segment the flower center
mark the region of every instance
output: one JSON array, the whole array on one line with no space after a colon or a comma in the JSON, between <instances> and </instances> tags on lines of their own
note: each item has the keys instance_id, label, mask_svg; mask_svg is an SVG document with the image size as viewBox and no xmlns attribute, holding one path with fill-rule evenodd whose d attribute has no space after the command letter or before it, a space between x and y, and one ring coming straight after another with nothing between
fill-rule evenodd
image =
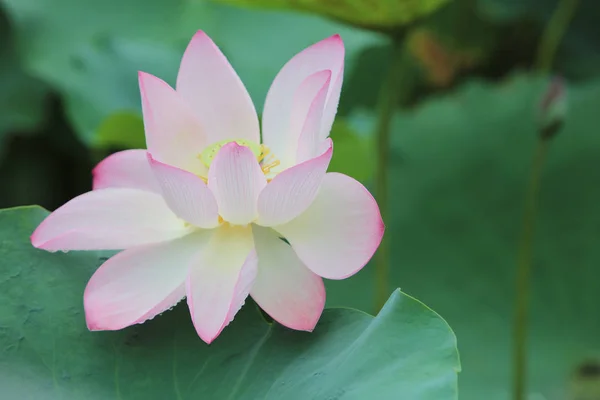
<instances>
[{"instance_id":1,"label":"flower center","mask_svg":"<svg viewBox=\"0 0 600 400\"><path fill-rule=\"evenodd\" d=\"M221 148L228 143L234 142L241 146L244 146L250 149L255 156L261 167L261 169L265 175L269 174L271 170L279 165L280 161L274 157L270 150L266 145L243 139L238 139L234 140L225 140L214 143L206 147L198 156L205 166L209 168L213 160Z\"/></svg>"}]
</instances>

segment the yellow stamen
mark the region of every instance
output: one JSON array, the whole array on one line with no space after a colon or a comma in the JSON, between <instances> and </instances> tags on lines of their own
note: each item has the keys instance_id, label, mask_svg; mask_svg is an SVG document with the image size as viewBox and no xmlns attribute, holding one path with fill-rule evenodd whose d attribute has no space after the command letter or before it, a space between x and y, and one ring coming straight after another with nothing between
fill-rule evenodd
<instances>
[{"instance_id":1,"label":"yellow stamen","mask_svg":"<svg viewBox=\"0 0 600 400\"><path fill-rule=\"evenodd\" d=\"M263 161L270 153L270 148L267 146L263 144L261 144L260 147L260 154L257 158L257 160L259 163Z\"/></svg>"},{"instance_id":2,"label":"yellow stamen","mask_svg":"<svg viewBox=\"0 0 600 400\"><path fill-rule=\"evenodd\" d=\"M280 161L272 154L270 148L262 143L260 145L250 141L242 139L235 140L228 140L220 141L206 147L202 153L197 155L197 158L203 162L209 169L212 161L220 149L226 144L231 142L235 142L242 146L248 147L253 153L261 166L262 172L266 175L270 173L272 169L280 165ZM208 178L204 176L198 175L205 183L208 183ZM272 178L272 177L267 179L268 183Z\"/></svg>"},{"instance_id":3,"label":"yellow stamen","mask_svg":"<svg viewBox=\"0 0 600 400\"><path fill-rule=\"evenodd\" d=\"M265 175L269 173L271 169L276 167L280 165L280 161L279 160L275 160L270 163L266 165L261 166L261 169Z\"/></svg>"},{"instance_id":4,"label":"yellow stamen","mask_svg":"<svg viewBox=\"0 0 600 400\"><path fill-rule=\"evenodd\" d=\"M206 147L199 156L200 160L209 168L212 162L212 161L221 148L226 144L232 142L236 142L238 145L247 147L252 151L257 159L261 154L262 150L261 146L251 141L243 139L236 139L232 140L225 140L214 143Z\"/></svg>"}]
</instances>

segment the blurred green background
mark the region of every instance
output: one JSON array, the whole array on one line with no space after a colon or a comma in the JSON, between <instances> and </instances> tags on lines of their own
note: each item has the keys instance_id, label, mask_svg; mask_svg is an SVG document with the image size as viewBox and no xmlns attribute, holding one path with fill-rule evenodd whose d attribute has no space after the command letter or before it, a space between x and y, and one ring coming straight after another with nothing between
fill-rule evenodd
<instances>
[{"instance_id":1,"label":"blurred green background","mask_svg":"<svg viewBox=\"0 0 600 400\"><path fill-rule=\"evenodd\" d=\"M463 369L458 379L461 399L509 399L511 391L512 312L514 305L515 264L523 204L537 131L536 109L550 78L533 67L541 36L558 2L554 0L300 0L296 1L108 0L0 0L0 208L37 203L51 210L91 187L91 168L113 151L144 146L136 71L150 72L173 84L182 52L195 31L203 28L224 51L246 85L260 113L271 80L286 61L303 48L334 33L342 34L347 50L345 81L337 121L332 134L336 147L331 169L347 173L373 188L378 154L374 140L379 90L390 63L391 33L402 41L402 83L392 124L388 173L390 191L386 235L391 247L390 293L395 286L420 299L445 317L457 334ZM531 325L528 341L528 400L600 400L600 19L599 0L579 0L574 17L553 61L552 73L566 78L568 110L563 128L552 141L543 173L534 249ZM371 265L349 280L329 283L328 304L375 311L375 270Z\"/></svg>"}]
</instances>

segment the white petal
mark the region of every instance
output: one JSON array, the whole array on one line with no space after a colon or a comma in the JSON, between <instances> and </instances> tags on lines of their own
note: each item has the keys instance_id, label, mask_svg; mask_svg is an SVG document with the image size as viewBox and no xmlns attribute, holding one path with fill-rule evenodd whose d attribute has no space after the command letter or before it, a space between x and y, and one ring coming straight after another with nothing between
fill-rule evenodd
<instances>
[{"instance_id":1,"label":"white petal","mask_svg":"<svg viewBox=\"0 0 600 400\"><path fill-rule=\"evenodd\" d=\"M259 194L266 184L266 179L252 151L247 147L231 142L221 148L213 160L209 171L208 184L218 203L219 213L225 221L238 225L248 224L257 218L257 201Z\"/></svg>"},{"instance_id":2,"label":"white petal","mask_svg":"<svg viewBox=\"0 0 600 400\"><path fill-rule=\"evenodd\" d=\"M321 155L290 168L277 175L261 192L258 199L258 211L259 217L257 224L265 226L272 226L286 223L295 218L307 209L316 197L332 156L331 140L327 138L330 148Z\"/></svg>"},{"instance_id":3,"label":"white petal","mask_svg":"<svg viewBox=\"0 0 600 400\"><path fill-rule=\"evenodd\" d=\"M107 188L86 193L73 199L49 215L38 227L31 237L32 243L35 247L51 251L114 249L124 249L141 245L163 242L183 236L189 232L182 221L171 211L160 195L137 189L115 188Z\"/></svg>"},{"instance_id":4,"label":"white petal","mask_svg":"<svg viewBox=\"0 0 600 400\"><path fill-rule=\"evenodd\" d=\"M206 129L209 144L223 140L244 139L258 143L260 139L258 119L254 106L250 97L242 82L225 57L211 39L203 31L198 31L189 44L182 59L177 80L177 91L192 107L193 111Z\"/></svg>"},{"instance_id":5,"label":"white petal","mask_svg":"<svg viewBox=\"0 0 600 400\"><path fill-rule=\"evenodd\" d=\"M305 212L287 224L275 227L290 243L299 257L307 267L320 276L330 279L343 279L356 273L369 261L380 244L384 231L384 227L377 203L363 185L346 175L335 173L328 173L323 180L318 196Z\"/></svg>"},{"instance_id":6,"label":"white petal","mask_svg":"<svg viewBox=\"0 0 600 400\"><path fill-rule=\"evenodd\" d=\"M302 263L289 245L280 239L274 231L268 228L253 226L253 232L258 261L258 273L250 294L258 305L275 320L287 327L298 330L312 331L319 319L325 304L325 289L322 279L311 271Z\"/></svg>"},{"instance_id":7,"label":"white petal","mask_svg":"<svg viewBox=\"0 0 600 400\"><path fill-rule=\"evenodd\" d=\"M212 228L218 226L218 208L216 200L213 194L204 182L198 177L189 172L158 162L148 152L148 161L156 178L159 183L164 199L175 214L186 221L200 228Z\"/></svg>"},{"instance_id":8,"label":"white petal","mask_svg":"<svg viewBox=\"0 0 600 400\"><path fill-rule=\"evenodd\" d=\"M139 247L123 251L109 259L97 270L88 283L84 295L84 303L88 328L92 330L118 330L134 324L142 323L167 310L182 300L185 295L185 282L191 262L208 241L210 231L198 231L185 237L164 243Z\"/></svg>"},{"instance_id":9,"label":"white petal","mask_svg":"<svg viewBox=\"0 0 600 400\"><path fill-rule=\"evenodd\" d=\"M250 227L234 227L223 225L215 231L206 248L190 270L186 283L187 300L195 327L201 339L210 344L231 321L242 306L251 289L257 272L256 257L253 247L253 241Z\"/></svg>"},{"instance_id":10,"label":"white petal","mask_svg":"<svg viewBox=\"0 0 600 400\"><path fill-rule=\"evenodd\" d=\"M116 188L131 188L144 190L157 193L160 193L160 189L152 172L149 166L146 151L137 149L133 150L127 150L115 153L107 157L96 166L93 171L93 189L97 190L111 187Z\"/></svg>"}]
</instances>

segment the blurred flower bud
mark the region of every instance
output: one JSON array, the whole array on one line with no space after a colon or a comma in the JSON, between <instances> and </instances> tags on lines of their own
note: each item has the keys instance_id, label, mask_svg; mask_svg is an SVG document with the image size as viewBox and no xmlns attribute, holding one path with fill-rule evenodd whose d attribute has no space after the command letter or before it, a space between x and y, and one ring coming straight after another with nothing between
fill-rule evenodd
<instances>
[{"instance_id":1,"label":"blurred flower bud","mask_svg":"<svg viewBox=\"0 0 600 400\"><path fill-rule=\"evenodd\" d=\"M560 77L554 77L548 86L539 104L538 117L538 125L539 133L543 139L550 139L556 135L560 130L566 117L568 104L566 86L564 80Z\"/></svg>"}]
</instances>

